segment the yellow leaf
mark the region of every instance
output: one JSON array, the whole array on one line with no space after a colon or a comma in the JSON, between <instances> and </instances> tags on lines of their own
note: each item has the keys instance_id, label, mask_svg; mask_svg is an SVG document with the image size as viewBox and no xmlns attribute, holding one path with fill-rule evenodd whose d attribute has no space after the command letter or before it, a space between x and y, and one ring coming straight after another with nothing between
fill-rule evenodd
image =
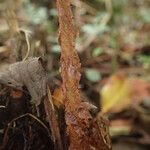
<instances>
[{"instance_id":1,"label":"yellow leaf","mask_svg":"<svg viewBox=\"0 0 150 150\"><path fill-rule=\"evenodd\" d=\"M100 93L101 95L102 101L101 99L102 105L102 112L105 113L111 110L111 112L117 112L121 110L125 107L130 103L130 99L131 93L129 81L122 72L117 74L113 75L102 89Z\"/></svg>"}]
</instances>

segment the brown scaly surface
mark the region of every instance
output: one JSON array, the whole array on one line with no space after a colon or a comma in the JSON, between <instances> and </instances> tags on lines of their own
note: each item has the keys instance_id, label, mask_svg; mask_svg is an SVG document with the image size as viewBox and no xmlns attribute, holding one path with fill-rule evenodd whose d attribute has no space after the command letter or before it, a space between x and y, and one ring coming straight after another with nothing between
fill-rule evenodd
<instances>
[{"instance_id":1,"label":"brown scaly surface","mask_svg":"<svg viewBox=\"0 0 150 150\"><path fill-rule=\"evenodd\" d=\"M57 0L57 6L59 18L59 40L61 47L61 74L63 82L62 86L65 102L65 119L67 126L67 131L69 138L70 142L69 149L72 150L107 150L111 149L111 146L109 136L107 131L105 128L107 127L106 122L101 118L103 117L97 117L93 119L89 111L89 107L82 102L79 90L80 72L80 68L81 66L78 55L75 49L76 30L74 26L72 14L70 7L70 0Z\"/></svg>"}]
</instances>

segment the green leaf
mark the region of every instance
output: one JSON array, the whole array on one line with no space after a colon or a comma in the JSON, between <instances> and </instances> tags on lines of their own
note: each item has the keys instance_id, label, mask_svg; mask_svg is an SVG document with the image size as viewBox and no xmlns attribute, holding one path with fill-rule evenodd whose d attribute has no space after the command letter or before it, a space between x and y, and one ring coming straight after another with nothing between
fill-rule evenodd
<instances>
[{"instance_id":1,"label":"green leaf","mask_svg":"<svg viewBox=\"0 0 150 150\"><path fill-rule=\"evenodd\" d=\"M95 57L96 57L102 54L104 51L102 48L98 47L94 49L92 53L92 56Z\"/></svg>"},{"instance_id":2,"label":"green leaf","mask_svg":"<svg viewBox=\"0 0 150 150\"><path fill-rule=\"evenodd\" d=\"M142 7L140 11L139 10L140 15L142 18L145 24L146 23L150 23L150 18L149 13L150 15L150 10L145 8L142 9Z\"/></svg>"},{"instance_id":3,"label":"green leaf","mask_svg":"<svg viewBox=\"0 0 150 150\"><path fill-rule=\"evenodd\" d=\"M138 58L139 62L146 64L150 64L150 56L144 55L140 55Z\"/></svg>"},{"instance_id":4,"label":"green leaf","mask_svg":"<svg viewBox=\"0 0 150 150\"><path fill-rule=\"evenodd\" d=\"M86 78L90 81L94 82L98 82L101 78L101 75L99 71L95 69L86 69L85 74Z\"/></svg>"}]
</instances>

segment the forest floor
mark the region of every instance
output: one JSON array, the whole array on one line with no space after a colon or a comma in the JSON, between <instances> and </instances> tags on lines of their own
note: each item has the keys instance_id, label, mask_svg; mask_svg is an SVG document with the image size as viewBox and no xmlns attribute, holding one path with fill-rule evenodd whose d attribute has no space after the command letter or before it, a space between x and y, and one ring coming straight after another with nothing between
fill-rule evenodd
<instances>
[{"instance_id":1,"label":"forest floor","mask_svg":"<svg viewBox=\"0 0 150 150\"><path fill-rule=\"evenodd\" d=\"M77 28L77 34L76 46L81 62L81 77L80 86L81 94L85 99L96 107L103 115L109 119L109 132L112 140L113 150L146 150L150 149L150 19L149 14L150 6L150 2L146 0L135 0L131 1L127 0L106 0L102 1L98 0L72 0L72 9L74 17L74 21ZM60 48L58 40L58 29L59 25L58 20L58 15L55 2L47 0L43 1L39 0L38 2L34 0L29 1L17 0L5 0L0 5L0 149L2 144L7 149L22 149L30 146L34 149L53 149L53 143L51 135L48 130L48 120L46 114L46 108L44 104L39 107L36 106L41 102L41 97L46 95L45 82L47 82L50 87L55 107L60 107L62 102L58 100L62 97L60 88L62 83L60 72ZM34 60L30 60L17 64L15 63L28 59L25 57L34 57ZM46 70L48 78L46 79L44 72ZM15 31L19 27L19 34ZM26 72L29 72L30 76L26 76ZM64 113L62 110L58 113ZM45 70L43 72L43 65ZM63 129L63 122L61 126Z\"/></svg>"}]
</instances>

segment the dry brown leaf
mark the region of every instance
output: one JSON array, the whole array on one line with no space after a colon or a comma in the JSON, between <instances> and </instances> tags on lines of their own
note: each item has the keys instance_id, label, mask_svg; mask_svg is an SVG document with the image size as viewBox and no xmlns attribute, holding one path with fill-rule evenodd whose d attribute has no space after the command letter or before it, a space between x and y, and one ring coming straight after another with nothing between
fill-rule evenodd
<instances>
[{"instance_id":1,"label":"dry brown leaf","mask_svg":"<svg viewBox=\"0 0 150 150\"><path fill-rule=\"evenodd\" d=\"M144 100L145 99L146 99L150 98L150 82L146 81L142 80L144 79L136 78L131 78L133 79L128 79L130 80L130 84L132 88L132 104L136 104L134 103L138 104Z\"/></svg>"},{"instance_id":2,"label":"dry brown leaf","mask_svg":"<svg viewBox=\"0 0 150 150\"><path fill-rule=\"evenodd\" d=\"M19 62L12 64L3 72L0 72L0 83L10 87L12 87L19 90L23 90L23 87L26 86L26 87L30 93L37 106L38 105L39 105L43 97L46 96L46 84L47 80L46 73L42 65L42 61L41 58L29 58L27 61Z\"/></svg>"},{"instance_id":3,"label":"dry brown leaf","mask_svg":"<svg viewBox=\"0 0 150 150\"><path fill-rule=\"evenodd\" d=\"M9 66L8 69L1 73L0 74L0 83L6 85L4 86L13 87L9 89L12 89L10 94L13 99L14 97L15 103L11 106L16 106L16 101L19 97L20 102L18 105L17 109L19 107L18 111L20 112L21 107L19 104L24 101L21 100L23 100L22 95L23 95L22 91L24 90L24 86L27 88L35 103L37 107L41 102L41 100L44 100L45 111L47 116L48 121L51 129L52 137L56 149L61 149L63 150L62 146L60 133L55 111L52 101L50 90L47 86L47 77L44 67L43 69L42 59L40 58L29 58L28 60L20 62L15 63ZM12 109L12 108L10 110L15 112L18 110L16 109ZM12 113L13 114L17 115L15 114L17 113Z\"/></svg>"},{"instance_id":4,"label":"dry brown leaf","mask_svg":"<svg viewBox=\"0 0 150 150\"><path fill-rule=\"evenodd\" d=\"M55 149L62 150L63 150L62 142L61 139L59 127L55 113L55 111L54 106L52 102L52 98L51 93L49 87L47 87L47 96L44 101L45 110L49 124L51 128L52 135L52 139L55 145Z\"/></svg>"},{"instance_id":5,"label":"dry brown leaf","mask_svg":"<svg viewBox=\"0 0 150 150\"><path fill-rule=\"evenodd\" d=\"M52 97L53 97L53 102L55 106L59 108L64 106L64 95L63 94L62 87L59 87L55 89Z\"/></svg>"}]
</instances>

